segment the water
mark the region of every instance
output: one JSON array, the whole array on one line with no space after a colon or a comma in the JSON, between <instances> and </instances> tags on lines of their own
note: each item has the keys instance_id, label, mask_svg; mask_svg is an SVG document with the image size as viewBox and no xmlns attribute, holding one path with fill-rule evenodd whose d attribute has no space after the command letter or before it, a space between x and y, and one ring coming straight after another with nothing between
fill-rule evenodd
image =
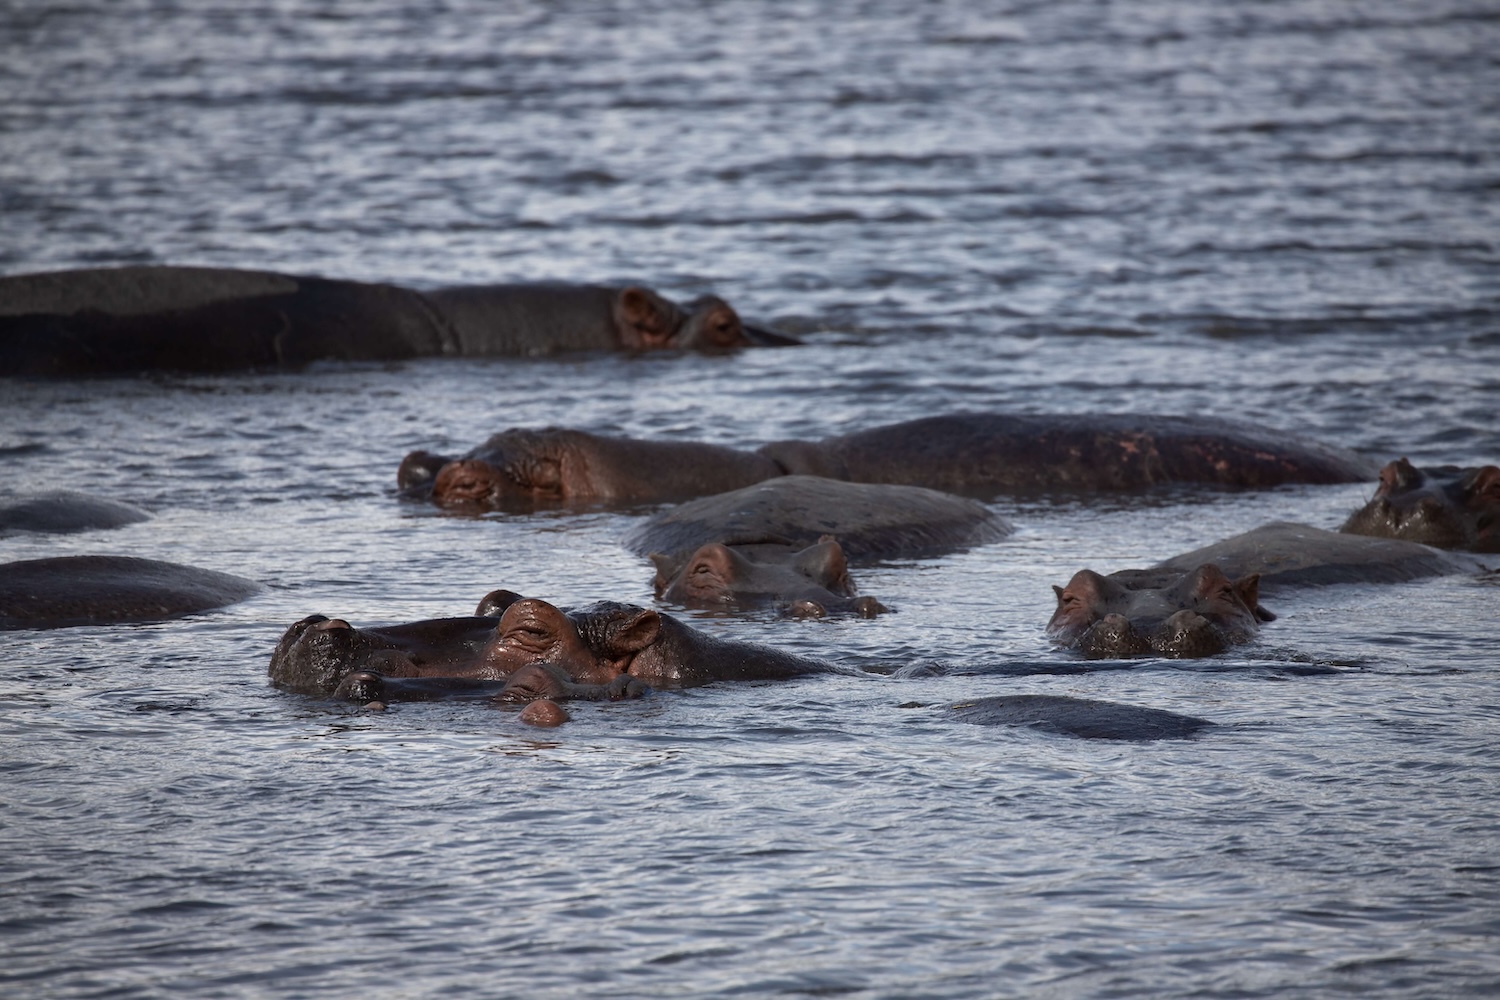
<instances>
[{"instance_id":1,"label":"water","mask_svg":"<svg viewBox=\"0 0 1500 1000\"><path fill-rule=\"evenodd\" d=\"M169 624L0 634L8 678L0 705L0 990L23 997L846 995L850 997L1492 995L1500 986L1500 718L1494 581L1463 578L1288 593L1257 644L1209 661L1079 673L1042 635L1053 593L1075 569L1136 567L1279 517L1332 528L1369 493L1366 486L998 501L1016 536L971 553L864 569L858 583L896 611L873 622L692 618L698 627L870 668L870 675L659 694L639 703L577 706L572 723L544 734L476 704L407 705L377 717L270 689L265 662L285 626L314 611L369 624L464 612L498 585L572 606L606 598L650 604L650 567L617 544L640 510L453 518L391 498L395 467L410 448L460 451L513 424L753 445L955 410L1202 413L1295 430L1384 459L1475 464L1500 459L1500 14L1479 0L1424 3L893 4L539 5L254 2L243 5L86 2L0 8L0 274L133 261L239 266L414 284L527 279L643 280L677 297L717 291L749 318L806 337L808 347L725 357L576 358L331 366L300 373L0 384L3 495L71 487L139 503L157 518L110 533L0 538L3 559L96 551L163 558L253 576L268 589L243 605ZM1124 746L946 722L942 704L1021 691L1099 697L1201 715L1222 725L1195 741Z\"/></svg>"}]
</instances>

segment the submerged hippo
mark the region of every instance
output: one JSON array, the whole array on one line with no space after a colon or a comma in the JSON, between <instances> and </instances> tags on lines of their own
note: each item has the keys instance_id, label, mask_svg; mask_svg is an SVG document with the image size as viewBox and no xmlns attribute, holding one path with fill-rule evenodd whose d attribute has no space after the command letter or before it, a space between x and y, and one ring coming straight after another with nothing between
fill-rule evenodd
<instances>
[{"instance_id":1,"label":"submerged hippo","mask_svg":"<svg viewBox=\"0 0 1500 1000\"><path fill-rule=\"evenodd\" d=\"M315 615L293 624L274 649L269 666L270 679L280 687L305 694L335 695L351 674L368 673L384 678L443 679L440 685L464 687L464 682L500 682L500 694L506 686L534 685L549 697L592 698L630 696L629 678L652 687L679 688L726 680L774 680L835 671L835 667L759 645L713 637L650 609L609 602L567 613L539 599L518 599L508 604L499 618L440 619L372 629L355 629L346 621ZM548 670L512 677L533 664ZM368 688L359 688L352 696L367 700Z\"/></svg>"},{"instance_id":2,"label":"submerged hippo","mask_svg":"<svg viewBox=\"0 0 1500 1000\"><path fill-rule=\"evenodd\" d=\"M1096 700L1046 695L1011 695L984 698L949 706L955 718L972 724L1026 726L1040 731L1089 739L1140 741L1190 738L1214 724L1207 720L1162 710Z\"/></svg>"},{"instance_id":3,"label":"submerged hippo","mask_svg":"<svg viewBox=\"0 0 1500 1000\"><path fill-rule=\"evenodd\" d=\"M17 531L44 533L72 533L81 531L111 529L148 520L152 517L147 511L130 504L70 491L54 491L0 503L0 534Z\"/></svg>"},{"instance_id":4,"label":"submerged hippo","mask_svg":"<svg viewBox=\"0 0 1500 1000\"><path fill-rule=\"evenodd\" d=\"M1444 548L1489 553L1500 553L1500 467L1490 465L1474 468L1447 466L1419 469L1403 457L1382 467L1374 497L1347 520L1340 530L1355 534L1399 539Z\"/></svg>"},{"instance_id":5,"label":"submerged hippo","mask_svg":"<svg viewBox=\"0 0 1500 1000\"><path fill-rule=\"evenodd\" d=\"M858 596L841 545L830 535L803 549L774 542L741 546L712 542L699 547L683 561L659 553L651 556L657 570L654 584L656 598L689 607L727 609L772 605L790 616L806 618L846 613L869 619L887 610L880 602L869 596Z\"/></svg>"},{"instance_id":6,"label":"submerged hippo","mask_svg":"<svg viewBox=\"0 0 1500 1000\"><path fill-rule=\"evenodd\" d=\"M506 285L442 289L425 294L398 286L222 268L131 266L0 277L0 374L81 375L161 370L208 371L299 367L318 360L394 360L439 355L472 356L539 354L570 350L726 348L756 343L792 343L789 338L744 327L729 305L711 296L683 308L648 289L557 285Z\"/></svg>"},{"instance_id":7,"label":"submerged hippo","mask_svg":"<svg viewBox=\"0 0 1500 1000\"><path fill-rule=\"evenodd\" d=\"M851 563L934 556L998 541L1013 533L1011 524L974 500L919 487L845 482L817 476L789 475L686 503L656 515L629 532L622 541L626 548L640 555L661 554L679 561L704 544L715 542L732 545L776 544L804 548L829 535L837 539Z\"/></svg>"},{"instance_id":8,"label":"submerged hippo","mask_svg":"<svg viewBox=\"0 0 1500 1000\"><path fill-rule=\"evenodd\" d=\"M1132 490L1170 482L1202 483L1258 489L1287 483L1336 483L1361 481L1373 474L1373 466L1355 454L1289 435L1209 418L1111 415L1042 416L972 413L926 418L812 442L781 441L750 452L709 444L640 441L558 429L504 431L457 460L420 450L405 457L398 472L398 485L407 497L501 509L518 502L635 503L706 496L786 475L806 475L851 482L908 485L983 497L1026 492Z\"/></svg>"},{"instance_id":9,"label":"submerged hippo","mask_svg":"<svg viewBox=\"0 0 1500 1000\"><path fill-rule=\"evenodd\" d=\"M1086 658L1097 659L1153 655L1175 658L1210 657L1255 637L1260 622L1275 619L1258 604L1258 578L1253 574L1233 581L1215 564L1200 564L1183 571L1161 572L1129 571L1103 576L1088 569L1077 572L1065 587L1054 587L1058 606L1047 627L1048 635L1061 646L1078 649Z\"/></svg>"},{"instance_id":10,"label":"submerged hippo","mask_svg":"<svg viewBox=\"0 0 1500 1000\"><path fill-rule=\"evenodd\" d=\"M0 564L0 629L37 629L160 621L223 607L243 600L262 590L259 584L239 576L162 561L122 556L87 555L46 558Z\"/></svg>"},{"instance_id":11,"label":"submerged hippo","mask_svg":"<svg viewBox=\"0 0 1500 1000\"><path fill-rule=\"evenodd\" d=\"M547 503L635 503L695 497L748 485L782 474L773 461L752 453L699 442L649 441L602 436L576 430L549 428L540 430L512 429L494 435L477 448L455 459L420 451L407 455L398 471L398 486L407 497L428 498L442 506L490 510L525 509Z\"/></svg>"},{"instance_id":12,"label":"submerged hippo","mask_svg":"<svg viewBox=\"0 0 1500 1000\"><path fill-rule=\"evenodd\" d=\"M629 532L622 541L629 550L650 557L656 567L656 597L691 606L716 607L769 603L791 606L794 613L816 616L831 611L851 611L866 617L881 609L871 598L856 598L847 563L937 555L1002 539L1013 530L1007 522L976 501L917 487L852 483L801 475L777 477L745 488L688 502L656 515Z\"/></svg>"},{"instance_id":13,"label":"submerged hippo","mask_svg":"<svg viewBox=\"0 0 1500 1000\"><path fill-rule=\"evenodd\" d=\"M1204 563L1215 563L1231 576L1256 575L1260 594L1292 587L1352 583L1395 583L1435 576L1480 572L1487 567L1482 559L1463 553L1439 550L1415 542L1330 531L1292 522L1274 522L1169 559L1150 570L1128 571L1137 579L1181 572Z\"/></svg>"}]
</instances>

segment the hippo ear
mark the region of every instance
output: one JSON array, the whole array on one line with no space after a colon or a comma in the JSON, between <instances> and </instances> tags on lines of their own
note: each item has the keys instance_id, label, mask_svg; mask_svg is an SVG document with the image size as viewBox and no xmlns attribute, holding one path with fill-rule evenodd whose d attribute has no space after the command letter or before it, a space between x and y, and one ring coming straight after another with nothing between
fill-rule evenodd
<instances>
[{"instance_id":1,"label":"hippo ear","mask_svg":"<svg viewBox=\"0 0 1500 1000\"><path fill-rule=\"evenodd\" d=\"M649 558L655 567L656 572L653 584L655 597L659 599L681 565L670 556L664 553L651 553Z\"/></svg>"},{"instance_id":2,"label":"hippo ear","mask_svg":"<svg viewBox=\"0 0 1500 1000\"><path fill-rule=\"evenodd\" d=\"M1387 464L1379 472L1379 484L1375 493L1377 497L1390 495L1412 489L1419 485L1424 478L1422 474L1405 456Z\"/></svg>"},{"instance_id":3,"label":"hippo ear","mask_svg":"<svg viewBox=\"0 0 1500 1000\"><path fill-rule=\"evenodd\" d=\"M1235 591L1254 615L1257 620L1261 622L1276 621L1277 615L1260 605L1258 598L1258 592L1259 574L1251 574L1234 581L1232 585Z\"/></svg>"},{"instance_id":4,"label":"hippo ear","mask_svg":"<svg viewBox=\"0 0 1500 1000\"><path fill-rule=\"evenodd\" d=\"M523 599L522 595L503 589L497 589L488 593L479 601L475 611L475 616L482 617L499 617L512 604Z\"/></svg>"},{"instance_id":5,"label":"hippo ear","mask_svg":"<svg viewBox=\"0 0 1500 1000\"><path fill-rule=\"evenodd\" d=\"M1065 591L1063 587L1054 585L1052 587L1056 596L1059 606L1063 604Z\"/></svg>"},{"instance_id":6,"label":"hippo ear","mask_svg":"<svg viewBox=\"0 0 1500 1000\"><path fill-rule=\"evenodd\" d=\"M654 644L659 636L661 625L661 618L655 611L648 609L639 609L637 614L623 621L611 629L608 639L610 656L620 656L638 652Z\"/></svg>"},{"instance_id":7,"label":"hippo ear","mask_svg":"<svg viewBox=\"0 0 1500 1000\"><path fill-rule=\"evenodd\" d=\"M1500 501L1500 467L1491 465L1480 468L1474 474L1468 486L1468 492L1471 499L1482 499L1488 502Z\"/></svg>"},{"instance_id":8,"label":"hippo ear","mask_svg":"<svg viewBox=\"0 0 1500 1000\"><path fill-rule=\"evenodd\" d=\"M802 550L794 559L794 568L800 573L829 590L852 596L854 589L848 573L847 559L841 546L830 536L823 536L819 543Z\"/></svg>"},{"instance_id":9,"label":"hippo ear","mask_svg":"<svg viewBox=\"0 0 1500 1000\"><path fill-rule=\"evenodd\" d=\"M670 302L651 290L640 286L631 286L622 290L617 297L614 312L618 335L622 347L640 350L667 347L683 320L682 312Z\"/></svg>"}]
</instances>

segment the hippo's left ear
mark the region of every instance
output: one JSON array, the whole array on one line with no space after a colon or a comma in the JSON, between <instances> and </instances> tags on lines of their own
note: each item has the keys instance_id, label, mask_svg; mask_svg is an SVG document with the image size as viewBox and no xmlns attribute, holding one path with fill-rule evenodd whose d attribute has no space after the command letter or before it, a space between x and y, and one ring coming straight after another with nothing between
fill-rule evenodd
<instances>
[{"instance_id":1,"label":"hippo's left ear","mask_svg":"<svg viewBox=\"0 0 1500 1000\"><path fill-rule=\"evenodd\" d=\"M617 657L638 652L650 646L658 640L661 626L660 616L652 609L639 609L638 613L620 623L611 630L608 637L609 655Z\"/></svg>"},{"instance_id":2,"label":"hippo's left ear","mask_svg":"<svg viewBox=\"0 0 1500 1000\"><path fill-rule=\"evenodd\" d=\"M1233 582L1232 586L1235 591L1254 615L1258 621L1267 622L1276 620L1276 615L1260 605L1258 601L1258 583L1260 578L1259 574L1250 574Z\"/></svg>"},{"instance_id":3,"label":"hippo's left ear","mask_svg":"<svg viewBox=\"0 0 1500 1000\"><path fill-rule=\"evenodd\" d=\"M649 558L655 567L656 573L653 583L655 597L660 599L666 588L680 567L679 563L669 555L662 553L651 553Z\"/></svg>"}]
</instances>

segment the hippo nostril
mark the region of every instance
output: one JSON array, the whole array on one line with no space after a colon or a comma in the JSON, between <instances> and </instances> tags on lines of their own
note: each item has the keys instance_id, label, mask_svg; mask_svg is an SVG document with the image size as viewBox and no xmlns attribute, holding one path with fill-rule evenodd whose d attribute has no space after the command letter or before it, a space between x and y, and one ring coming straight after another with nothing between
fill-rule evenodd
<instances>
[{"instance_id":1,"label":"hippo nostril","mask_svg":"<svg viewBox=\"0 0 1500 1000\"><path fill-rule=\"evenodd\" d=\"M889 610L877 600L872 597L865 596L855 600L853 607L855 614L861 618L873 618Z\"/></svg>"},{"instance_id":2,"label":"hippo nostril","mask_svg":"<svg viewBox=\"0 0 1500 1000\"><path fill-rule=\"evenodd\" d=\"M1225 651L1228 647L1227 637L1211 621L1194 611L1184 610L1174 614L1153 631L1150 640L1150 647L1161 655L1171 658L1193 658L1211 656Z\"/></svg>"},{"instance_id":3,"label":"hippo nostril","mask_svg":"<svg viewBox=\"0 0 1500 1000\"><path fill-rule=\"evenodd\" d=\"M791 603L787 609L787 613L790 617L802 619L827 617L827 610L820 603L810 600L803 599Z\"/></svg>"},{"instance_id":4,"label":"hippo nostril","mask_svg":"<svg viewBox=\"0 0 1500 1000\"><path fill-rule=\"evenodd\" d=\"M1105 659L1126 658L1150 652L1150 645L1124 616L1116 613L1108 615L1091 625L1079 639L1079 649L1088 659Z\"/></svg>"},{"instance_id":5,"label":"hippo nostril","mask_svg":"<svg viewBox=\"0 0 1500 1000\"><path fill-rule=\"evenodd\" d=\"M352 626L346 620L334 618L324 621L313 626L317 631L352 630Z\"/></svg>"}]
</instances>

